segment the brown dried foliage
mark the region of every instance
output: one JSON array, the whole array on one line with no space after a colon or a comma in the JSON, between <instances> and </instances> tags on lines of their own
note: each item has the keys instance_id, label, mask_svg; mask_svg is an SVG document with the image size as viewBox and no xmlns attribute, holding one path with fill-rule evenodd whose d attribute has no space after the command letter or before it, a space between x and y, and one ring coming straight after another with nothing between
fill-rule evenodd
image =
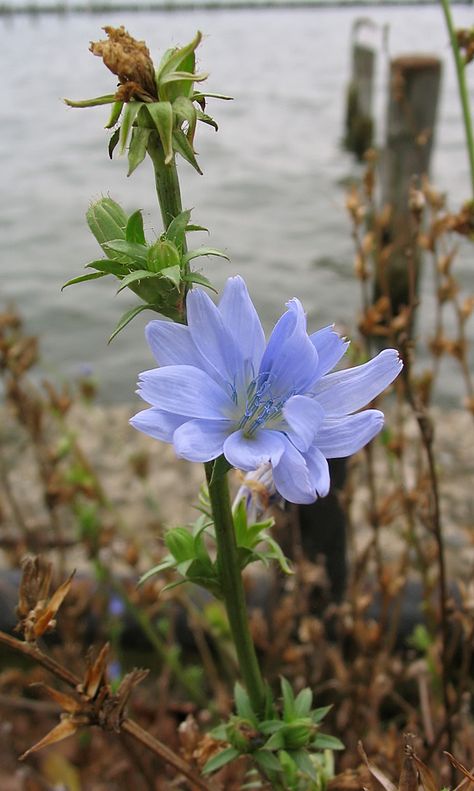
<instances>
[{"instance_id":1,"label":"brown dried foliage","mask_svg":"<svg viewBox=\"0 0 474 791\"><path fill-rule=\"evenodd\" d=\"M109 70L118 77L121 84L116 96L117 101L129 101L132 97L144 101L156 101L157 97L154 66L145 42L136 40L123 27L115 28L105 25L104 30L107 35L107 39L96 42L91 42L90 50L93 54L102 58L104 63Z\"/></svg>"}]
</instances>

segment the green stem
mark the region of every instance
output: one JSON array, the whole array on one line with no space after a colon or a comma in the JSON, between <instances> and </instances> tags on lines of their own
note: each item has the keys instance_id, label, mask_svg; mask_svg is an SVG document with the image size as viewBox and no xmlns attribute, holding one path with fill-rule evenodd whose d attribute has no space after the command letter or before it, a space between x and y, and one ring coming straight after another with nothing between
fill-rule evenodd
<instances>
[{"instance_id":1,"label":"green stem","mask_svg":"<svg viewBox=\"0 0 474 791\"><path fill-rule=\"evenodd\" d=\"M465 64L459 47L452 17L450 4L449 0L441 0L441 2L450 38L451 45L454 57L463 116L470 169L472 195L474 200L474 138L468 90L467 86Z\"/></svg>"},{"instance_id":2,"label":"green stem","mask_svg":"<svg viewBox=\"0 0 474 791\"><path fill-rule=\"evenodd\" d=\"M214 522L217 547L217 561L222 591L230 627L238 658L241 674L253 708L260 718L264 718L266 696L265 685L262 677L253 642L250 632L242 578L239 565L232 512L226 473L214 479L212 473L214 464L208 463L205 467Z\"/></svg>"},{"instance_id":3,"label":"green stem","mask_svg":"<svg viewBox=\"0 0 474 791\"><path fill-rule=\"evenodd\" d=\"M166 230L174 218L183 211L180 187L175 158L169 163L165 164L164 151L157 135L151 134L147 149L154 166L156 190L164 228ZM178 306L181 323L186 323L186 296L189 289L188 283L182 281ZM185 274L189 274L190 268L188 262L184 268ZM184 239L183 248L183 254L187 252L186 238Z\"/></svg>"},{"instance_id":4,"label":"green stem","mask_svg":"<svg viewBox=\"0 0 474 791\"><path fill-rule=\"evenodd\" d=\"M240 568L238 558L227 478L226 474L213 478L212 474L214 463L207 463L205 466L216 536L218 565L222 590L232 636L236 650L242 677L254 711L263 719L265 710L266 692L250 631ZM174 217L182 211L182 206L179 182L174 157L171 163L165 164L163 151L157 135L151 135L148 151L154 165L157 194L165 230ZM184 292L182 320L186 322L184 307Z\"/></svg>"},{"instance_id":5,"label":"green stem","mask_svg":"<svg viewBox=\"0 0 474 791\"><path fill-rule=\"evenodd\" d=\"M165 231L171 222L178 214L182 212L182 205L179 181L177 171L176 164L174 155L172 160L169 164L165 164L164 153L157 135L151 135L148 147L148 151L153 163L155 174L156 189Z\"/></svg>"}]
</instances>

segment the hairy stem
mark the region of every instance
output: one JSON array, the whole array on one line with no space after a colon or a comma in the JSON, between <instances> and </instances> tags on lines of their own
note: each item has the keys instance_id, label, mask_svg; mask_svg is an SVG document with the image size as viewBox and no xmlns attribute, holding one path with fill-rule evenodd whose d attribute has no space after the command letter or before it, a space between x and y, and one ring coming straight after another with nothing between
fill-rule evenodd
<instances>
[{"instance_id":1,"label":"hairy stem","mask_svg":"<svg viewBox=\"0 0 474 791\"><path fill-rule=\"evenodd\" d=\"M213 464L209 463L205 465L215 529L217 548L217 560L222 591L230 627L238 658L240 671L254 711L262 718L264 717L266 694L264 684L250 631L241 572L239 566L232 511L226 474L213 478Z\"/></svg>"},{"instance_id":2,"label":"hairy stem","mask_svg":"<svg viewBox=\"0 0 474 791\"><path fill-rule=\"evenodd\" d=\"M453 52L463 116L470 170L472 196L474 200L474 136L470 106L468 89L466 79L465 66L458 42L451 12L451 9L449 0L440 0L443 10Z\"/></svg>"}]
</instances>

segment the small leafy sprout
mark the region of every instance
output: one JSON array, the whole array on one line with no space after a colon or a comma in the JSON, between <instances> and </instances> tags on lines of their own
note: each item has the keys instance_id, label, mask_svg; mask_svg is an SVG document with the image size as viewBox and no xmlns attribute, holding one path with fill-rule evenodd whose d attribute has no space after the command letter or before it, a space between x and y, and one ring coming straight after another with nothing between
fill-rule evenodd
<instances>
[{"instance_id":1,"label":"small leafy sprout","mask_svg":"<svg viewBox=\"0 0 474 791\"><path fill-rule=\"evenodd\" d=\"M142 213L138 210L128 216L119 204L107 196L91 205L86 215L88 225L106 257L89 263L85 267L95 271L69 280L63 287L111 275L121 281L117 293L128 287L144 301L124 313L111 336L110 341L140 312L150 309L176 320L181 318L184 292L195 283L213 289L212 285L204 275L189 270L190 261L199 257L211 255L227 258L226 254L219 250L203 246L187 252L185 236L187 232L206 229L201 226L190 224L191 210L186 210L177 215L157 241L149 245L145 238Z\"/></svg>"},{"instance_id":2,"label":"small leafy sprout","mask_svg":"<svg viewBox=\"0 0 474 791\"><path fill-rule=\"evenodd\" d=\"M16 610L19 622L15 630L22 633L26 642L34 643L47 632L53 630L56 625L55 616L71 588L74 571L57 589L50 597L49 593L52 577L52 565L39 557L34 558L27 558L23 564L23 573L20 587L18 604Z\"/></svg>"},{"instance_id":3,"label":"small leafy sprout","mask_svg":"<svg viewBox=\"0 0 474 791\"><path fill-rule=\"evenodd\" d=\"M248 695L240 685L236 683L235 692L236 714L227 722L217 727L212 733L213 737L226 743L226 747L208 761L204 768L204 773L212 773L241 755L249 755L261 771L269 778L278 776L285 779L285 787L300 788L299 779L312 782L314 788L323 785L321 776L327 762L321 760L321 751L342 749L343 745L337 738L321 733L319 727L331 706L312 709L313 695L309 688L303 689L295 696L288 681L282 678L281 683L282 698L281 713L277 713L272 706L268 707L268 718L260 721L252 708Z\"/></svg>"},{"instance_id":4,"label":"small leafy sprout","mask_svg":"<svg viewBox=\"0 0 474 791\"><path fill-rule=\"evenodd\" d=\"M140 580L141 584L156 574L173 569L181 575L181 579L166 586L163 590L168 590L186 582L192 582L207 589L221 599L220 573L218 564L209 551L208 544L212 545L215 541L214 525L210 513L207 509L208 505L205 495L201 495L201 504L203 512L191 527L178 526L169 530L165 533L164 541L169 552L160 563L144 574ZM235 532L240 569L242 570L251 563L261 561L267 564L271 561L276 561L285 573L291 574L292 572L287 560L277 543L267 531L273 526L273 519L251 524L248 523L245 503L242 499L233 511Z\"/></svg>"},{"instance_id":5,"label":"small leafy sprout","mask_svg":"<svg viewBox=\"0 0 474 791\"><path fill-rule=\"evenodd\" d=\"M118 28L106 27L107 40L91 43L90 49L93 54L103 58L104 65L120 79L116 93L77 102L67 99L65 103L72 107L86 107L112 104L112 109L106 129L114 129L109 144L109 154L111 158L116 145L123 154L128 146L129 175L141 164L147 153L159 146L165 164L171 164L177 152L200 173L202 172L197 162L194 141L197 122L201 121L217 130L217 123L205 111L207 97L226 99L232 98L223 95L196 90L194 85L205 80L209 75L195 72L196 63L195 52L202 39L202 35L199 31L191 42L183 47L170 49L165 53L156 69L145 42L134 39L123 27Z\"/></svg>"}]
</instances>

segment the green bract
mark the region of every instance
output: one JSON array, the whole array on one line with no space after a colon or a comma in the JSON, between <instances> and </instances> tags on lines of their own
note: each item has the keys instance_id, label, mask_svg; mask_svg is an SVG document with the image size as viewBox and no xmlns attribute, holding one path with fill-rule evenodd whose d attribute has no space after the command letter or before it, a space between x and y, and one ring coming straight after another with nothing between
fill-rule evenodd
<instances>
[{"instance_id":1,"label":"green bract","mask_svg":"<svg viewBox=\"0 0 474 791\"><path fill-rule=\"evenodd\" d=\"M195 52L202 39L202 35L199 31L190 43L182 47L166 50L157 69L154 68L145 45L129 36L124 29L105 28L109 39L116 46L126 38L128 50L123 57L124 65L111 64L107 57L108 41L92 44L91 51L103 57L105 65L119 76L121 84L116 93L81 101L64 100L69 106L79 108L109 104L113 106L106 128L114 129L109 144L110 157L118 144L121 154L128 148L129 176L158 143L165 165L170 165L177 152L200 173L202 172L197 162L194 141L197 122L200 121L218 130L216 121L205 112L206 98L210 97L224 99L232 98L220 94L203 92L195 88L195 84L204 81L209 75L195 72ZM134 46L138 57L138 63L132 75L125 70L129 66L128 53ZM154 81L147 72L151 69L154 76ZM149 69L138 67L144 63Z\"/></svg>"},{"instance_id":2,"label":"green bract","mask_svg":"<svg viewBox=\"0 0 474 791\"><path fill-rule=\"evenodd\" d=\"M200 247L187 252L185 235L188 230L207 230L189 223L191 213L189 209L176 216L158 241L148 245L144 234L142 214L139 210L128 216L117 202L106 196L90 206L86 214L88 225L107 258L91 261L85 266L96 271L71 279L63 287L113 274L120 282L118 292L127 287L142 299L144 304L137 305L124 314L119 321L110 340L136 315L147 308L158 312L175 320L179 320L182 314L183 295L193 282L211 288L210 282L201 273L189 271L189 261L200 256L213 255L227 258L224 252L208 247Z\"/></svg>"}]
</instances>

